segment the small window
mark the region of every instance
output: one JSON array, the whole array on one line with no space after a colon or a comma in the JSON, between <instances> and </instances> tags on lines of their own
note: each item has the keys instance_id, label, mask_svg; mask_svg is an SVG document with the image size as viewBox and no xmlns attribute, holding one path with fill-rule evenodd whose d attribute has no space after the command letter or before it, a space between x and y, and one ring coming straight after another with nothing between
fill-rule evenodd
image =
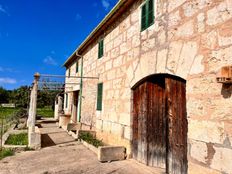
<instances>
[{"instance_id":1,"label":"small window","mask_svg":"<svg viewBox=\"0 0 232 174\"><path fill-rule=\"evenodd\" d=\"M68 108L68 94L66 92L66 97L65 108Z\"/></svg>"},{"instance_id":2,"label":"small window","mask_svg":"<svg viewBox=\"0 0 232 174\"><path fill-rule=\"evenodd\" d=\"M100 111L102 110L102 106L103 92L103 83L99 83L98 85L97 94L97 110Z\"/></svg>"},{"instance_id":3,"label":"small window","mask_svg":"<svg viewBox=\"0 0 232 174\"><path fill-rule=\"evenodd\" d=\"M79 61L77 59L76 66L76 73L80 72L79 71Z\"/></svg>"},{"instance_id":4,"label":"small window","mask_svg":"<svg viewBox=\"0 0 232 174\"><path fill-rule=\"evenodd\" d=\"M99 40L98 47L98 58L100 59L104 54L104 42L102 39L100 42Z\"/></svg>"},{"instance_id":5,"label":"small window","mask_svg":"<svg viewBox=\"0 0 232 174\"><path fill-rule=\"evenodd\" d=\"M147 0L143 6L142 5L141 14L141 31L145 30L146 29L152 25L154 24L154 0Z\"/></svg>"}]
</instances>

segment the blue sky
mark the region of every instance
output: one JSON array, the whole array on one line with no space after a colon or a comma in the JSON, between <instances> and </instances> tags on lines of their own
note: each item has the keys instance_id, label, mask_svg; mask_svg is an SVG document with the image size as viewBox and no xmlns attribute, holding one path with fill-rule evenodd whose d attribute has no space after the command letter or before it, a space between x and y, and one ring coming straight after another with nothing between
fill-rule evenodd
<instances>
[{"instance_id":1,"label":"blue sky","mask_svg":"<svg viewBox=\"0 0 232 174\"><path fill-rule=\"evenodd\" d=\"M30 85L32 82L34 73L39 72L43 74L64 74L65 69L61 66L64 62L105 16L117 2L119 0L0 0L0 85L7 89L15 89L22 85Z\"/></svg>"}]
</instances>

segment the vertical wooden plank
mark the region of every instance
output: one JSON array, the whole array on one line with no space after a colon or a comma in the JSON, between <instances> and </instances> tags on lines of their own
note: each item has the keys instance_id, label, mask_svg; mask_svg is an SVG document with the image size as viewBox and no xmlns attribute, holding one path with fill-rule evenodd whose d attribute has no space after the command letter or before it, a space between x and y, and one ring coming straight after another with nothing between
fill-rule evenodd
<instances>
[{"instance_id":1,"label":"vertical wooden plank","mask_svg":"<svg viewBox=\"0 0 232 174\"><path fill-rule=\"evenodd\" d=\"M154 86L152 83L150 83L148 84L147 93L148 91L147 96L148 100L147 109L148 113L147 114L147 119L148 123L147 126L147 130L148 136L147 134L148 150L147 148L148 152L148 165L151 166L152 166L154 155L153 157L154 153L154 149L153 140L154 135L153 128L153 121L154 117L153 112L154 109L153 104Z\"/></svg>"},{"instance_id":2,"label":"vertical wooden plank","mask_svg":"<svg viewBox=\"0 0 232 174\"><path fill-rule=\"evenodd\" d=\"M133 131L132 136L133 136L132 141L132 145L133 151L132 149L133 154L133 158L136 159L137 159L138 153L138 104L139 100L138 96L139 92L137 88L136 90L133 91L133 123L132 127Z\"/></svg>"},{"instance_id":3,"label":"vertical wooden plank","mask_svg":"<svg viewBox=\"0 0 232 174\"><path fill-rule=\"evenodd\" d=\"M147 102L148 100L147 107L147 145L148 145L147 149L148 165L157 167L161 167L164 168L165 166L166 152L166 136L165 132L166 126L165 119L164 119L166 116L164 110L165 100L165 96L164 79L160 78L157 81L147 82Z\"/></svg>"},{"instance_id":4,"label":"vertical wooden plank","mask_svg":"<svg viewBox=\"0 0 232 174\"><path fill-rule=\"evenodd\" d=\"M186 102L185 89L185 85L183 82L173 79L168 78L167 80L166 78L166 93L167 101L168 123L168 154L167 159L168 157L167 173L174 174L185 174L187 171L187 128L186 119L187 121L186 114Z\"/></svg>"},{"instance_id":5,"label":"vertical wooden plank","mask_svg":"<svg viewBox=\"0 0 232 174\"><path fill-rule=\"evenodd\" d=\"M143 94L141 94L143 87L144 86L139 86L138 93L138 102L139 100L138 105L138 145L137 150L138 148L137 160L140 162L142 162L142 132L141 134L142 130L142 113L141 109L142 105L141 106L142 101L142 97L141 95Z\"/></svg>"},{"instance_id":6,"label":"vertical wooden plank","mask_svg":"<svg viewBox=\"0 0 232 174\"><path fill-rule=\"evenodd\" d=\"M142 117L141 124L142 128L141 133L141 137L142 143L141 145L142 149L141 147L142 153L141 151L142 155L142 163L147 164L148 164L147 155L148 155L148 151L147 147L148 149L147 138L148 140L147 134L148 136L147 129L147 123L148 125L147 114L148 113L147 110L148 101L147 94L148 93L147 90L148 84L146 81L142 86L143 88L141 92L142 92L142 96L141 109L141 119Z\"/></svg>"},{"instance_id":7,"label":"vertical wooden plank","mask_svg":"<svg viewBox=\"0 0 232 174\"><path fill-rule=\"evenodd\" d=\"M133 103L133 149L133 157L138 160L138 161L146 164L148 163L147 158L147 88L147 83L144 83L135 89L133 93L133 98L134 96Z\"/></svg>"},{"instance_id":8,"label":"vertical wooden plank","mask_svg":"<svg viewBox=\"0 0 232 174\"><path fill-rule=\"evenodd\" d=\"M137 97L138 101L137 105L137 109L138 117L137 115L138 122L138 126L137 130L138 130L137 148L138 152L137 156L137 160L140 162L147 164L147 136L146 132L147 126L146 127L147 121L147 108L146 110L147 103L146 92L146 88L147 84L145 83L141 85L140 85L137 90Z\"/></svg>"},{"instance_id":9,"label":"vertical wooden plank","mask_svg":"<svg viewBox=\"0 0 232 174\"><path fill-rule=\"evenodd\" d=\"M172 121L172 111L173 113L172 106L172 94L171 92L172 88L170 79L166 78L168 79L165 79L166 87L166 100L167 110L168 122L167 127L168 125L167 130L167 160L166 173L172 173L172 145L170 139L172 136L172 127L171 129Z\"/></svg>"},{"instance_id":10,"label":"vertical wooden plank","mask_svg":"<svg viewBox=\"0 0 232 174\"><path fill-rule=\"evenodd\" d=\"M188 169L187 160L187 140L188 124L187 119L186 102L186 84L184 83L180 83L180 98L181 104L180 104L182 109L180 114L181 114L182 117L180 118L181 124L181 134L183 138L181 140L180 144L181 148L181 152L183 156L182 157L181 172L183 173L187 173L187 167Z\"/></svg>"},{"instance_id":11,"label":"vertical wooden plank","mask_svg":"<svg viewBox=\"0 0 232 174\"><path fill-rule=\"evenodd\" d=\"M158 100L159 118L159 138L158 143L159 145L158 150L159 148L158 157L158 167L165 168L166 156L166 121L166 116L164 108L165 104L165 91L164 78L162 78L157 86L158 86Z\"/></svg>"},{"instance_id":12,"label":"vertical wooden plank","mask_svg":"<svg viewBox=\"0 0 232 174\"><path fill-rule=\"evenodd\" d=\"M151 166L157 166L158 164L158 155L157 151L158 147L158 139L159 133L158 128L159 130L158 126L159 114L158 97L158 88L156 84L154 86L154 92L152 98L152 106L154 109L153 116L152 114L153 120L152 125L153 127L152 132L154 133L153 142L152 140L153 148L153 165Z\"/></svg>"}]
</instances>

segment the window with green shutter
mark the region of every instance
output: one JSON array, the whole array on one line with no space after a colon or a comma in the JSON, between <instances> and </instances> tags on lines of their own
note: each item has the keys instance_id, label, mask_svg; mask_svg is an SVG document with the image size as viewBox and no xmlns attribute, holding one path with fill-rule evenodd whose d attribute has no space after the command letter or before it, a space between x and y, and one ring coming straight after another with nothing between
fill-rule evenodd
<instances>
[{"instance_id":1,"label":"window with green shutter","mask_svg":"<svg viewBox=\"0 0 232 174\"><path fill-rule=\"evenodd\" d=\"M102 110L102 106L103 92L103 83L99 83L98 85L97 92L97 110L100 111Z\"/></svg>"},{"instance_id":2,"label":"window with green shutter","mask_svg":"<svg viewBox=\"0 0 232 174\"><path fill-rule=\"evenodd\" d=\"M154 24L154 0L147 0L143 6L142 5L141 14L141 31L143 31L149 27L150 26Z\"/></svg>"},{"instance_id":3,"label":"window with green shutter","mask_svg":"<svg viewBox=\"0 0 232 174\"><path fill-rule=\"evenodd\" d=\"M98 58L100 59L104 54L104 42L102 39L100 42L99 40L98 47Z\"/></svg>"},{"instance_id":4,"label":"window with green shutter","mask_svg":"<svg viewBox=\"0 0 232 174\"><path fill-rule=\"evenodd\" d=\"M79 61L77 59L76 66L76 73L80 72L79 71Z\"/></svg>"}]
</instances>

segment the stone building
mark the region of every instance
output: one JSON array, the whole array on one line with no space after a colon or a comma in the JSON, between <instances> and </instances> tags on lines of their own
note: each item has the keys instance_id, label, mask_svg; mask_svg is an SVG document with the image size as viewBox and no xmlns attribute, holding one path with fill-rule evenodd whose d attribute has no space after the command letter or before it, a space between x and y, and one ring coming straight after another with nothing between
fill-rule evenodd
<instances>
[{"instance_id":1,"label":"stone building","mask_svg":"<svg viewBox=\"0 0 232 174\"><path fill-rule=\"evenodd\" d=\"M225 76L227 83L218 83L216 78L223 79L220 73L223 67L232 65L232 0L120 0L112 10L68 59L64 64L66 68L66 82L74 82L79 84L66 84L64 109L66 114L70 114L72 123L82 122L82 129L95 130L98 138L102 139L104 143L112 145L122 145L126 147L128 156L148 165L162 167L171 173L216 173L232 173L232 100L231 95L232 91L230 78L231 72ZM72 78L76 76L84 78Z\"/></svg>"}]
</instances>

